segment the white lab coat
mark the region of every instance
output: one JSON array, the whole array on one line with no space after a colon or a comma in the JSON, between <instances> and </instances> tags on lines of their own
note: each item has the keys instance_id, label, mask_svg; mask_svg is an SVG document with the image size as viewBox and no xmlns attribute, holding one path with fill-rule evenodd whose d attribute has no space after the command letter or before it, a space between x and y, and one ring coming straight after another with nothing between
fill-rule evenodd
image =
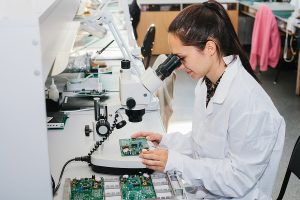
<instances>
[{"instance_id":1,"label":"white lab coat","mask_svg":"<svg viewBox=\"0 0 300 200\"><path fill-rule=\"evenodd\" d=\"M275 180L284 142L285 130L285 124L284 120L273 104L270 98L262 88L244 68L238 56L229 56L223 58L227 66L225 71L213 97L212 97L206 109L206 98L207 90L205 82L200 79L195 89L195 98L192 131L188 134L174 133L163 136L160 146L168 148L168 160L164 171L175 170L182 172L183 177L187 182L205 187L217 199L267 200L271 198L273 185Z\"/></svg>"}]
</instances>

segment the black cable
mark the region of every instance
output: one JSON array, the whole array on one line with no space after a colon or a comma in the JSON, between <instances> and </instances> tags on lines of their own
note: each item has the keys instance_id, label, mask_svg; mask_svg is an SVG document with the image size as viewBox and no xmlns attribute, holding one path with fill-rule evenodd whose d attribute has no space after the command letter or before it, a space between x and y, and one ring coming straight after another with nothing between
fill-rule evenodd
<instances>
[{"instance_id":1,"label":"black cable","mask_svg":"<svg viewBox=\"0 0 300 200\"><path fill-rule=\"evenodd\" d=\"M52 192L54 196L55 186L55 182L51 173L52 188Z\"/></svg>"},{"instance_id":2,"label":"black cable","mask_svg":"<svg viewBox=\"0 0 300 200\"><path fill-rule=\"evenodd\" d=\"M101 140L96 142L93 149L89 152L87 156L80 157L76 157L72 159L71 159L65 163L61 171L58 183L56 187L55 186L54 188L55 184L53 177L51 176L52 179L53 195L54 196L58 190L60 186L62 177L65 169L68 164L73 161L81 161L86 162L90 164L91 162L91 156L107 138L108 138L115 128L117 124L117 117L119 116L117 112L118 112L119 108L115 113L115 117L113 123L108 132Z\"/></svg>"},{"instance_id":3,"label":"black cable","mask_svg":"<svg viewBox=\"0 0 300 200\"><path fill-rule=\"evenodd\" d=\"M71 159L65 163L60 174L59 180L57 185L54 190L54 193L55 195L58 190L60 186L63 173L64 173L65 168L70 162L75 161L75 158Z\"/></svg>"},{"instance_id":4,"label":"black cable","mask_svg":"<svg viewBox=\"0 0 300 200\"><path fill-rule=\"evenodd\" d=\"M76 157L72 159L71 159L65 163L60 174L59 180L58 183L53 192L53 195L55 195L58 190L60 186L62 177L65 169L68 164L73 161L79 161L88 162L89 164L90 160L90 157L89 156L85 156L83 157ZM54 180L53 181L54 183Z\"/></svg>"},{"instance_id":5,"label":"black cable","mask_svg":"<svg viewBox=\"0 0 300 200\"><path fill-rule=\"evenodd\" d=\"M107 134L104 135L101 139L102 140L97 141L94 146L94 147L88 154L89 157L91 157L91 156L102 144L110 135L113 131L117 124L117 119L118 115L117 113L118 109L115 113L115 117L112 125L110 128L110 129Z\"/></svg>"}]
</instances>

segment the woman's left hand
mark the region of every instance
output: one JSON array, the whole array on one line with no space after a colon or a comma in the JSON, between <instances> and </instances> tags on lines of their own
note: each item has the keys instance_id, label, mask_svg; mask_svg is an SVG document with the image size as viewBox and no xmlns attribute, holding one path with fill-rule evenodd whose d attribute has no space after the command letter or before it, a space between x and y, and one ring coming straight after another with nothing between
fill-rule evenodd
<instances>
[{"instance_id":1,"label":"woman's left hand","mask_svg":"<svg viewBox=\"0 0 300 200\"><path fill-rule=\"evenodd\" d=\"M168 159L168 150L166 149L156 148L158 149L143 151L140 154L140 158L142 158L142 163L146 165L147 168L157 171L164 172L165 167Z\"/></svg>"}]
</instances>

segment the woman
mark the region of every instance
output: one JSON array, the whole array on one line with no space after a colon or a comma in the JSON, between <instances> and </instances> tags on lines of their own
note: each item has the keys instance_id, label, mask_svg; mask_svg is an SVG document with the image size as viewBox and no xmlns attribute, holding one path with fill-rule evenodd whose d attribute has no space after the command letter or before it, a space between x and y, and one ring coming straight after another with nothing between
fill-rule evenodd
<instances>
[{"instance_id":1,"label":"woman","mask_svg":"<svg viewBox=\"0 0 300 200\"><path fill-rule=\"evenodd\" d=\"M195 91L195 98L192 131L186 135L179 133L168 134L163 136L159 134L150 132L140 132L132 135L133 138L145 137L160 146L156 150L143 151L140 155L144 164L151 169L159 171L177 170L181 172L185 180L194 185L201 185L207 190L207 194L216 199L260 199L264 200L271 199L272 189L281 155L284 141L285 127L284 119L280 115L269 97L260 85L250 66L249 62L243 51L233 27L227 14L222 5L213 0L202 4L195 4L186 8L174 19L169 28L169 43L172 53L178 55L182 61L180 68L186 72L194 79L199 79Z\"/></svg>"}]
</instances>

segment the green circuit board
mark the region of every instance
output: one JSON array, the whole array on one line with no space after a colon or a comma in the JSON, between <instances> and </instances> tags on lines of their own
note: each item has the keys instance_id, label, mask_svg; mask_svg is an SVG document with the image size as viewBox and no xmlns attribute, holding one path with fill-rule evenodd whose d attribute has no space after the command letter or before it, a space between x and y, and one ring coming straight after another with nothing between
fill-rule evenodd
<instances>
[{"instance_id":1,"label":"green circuit board","mask_svg":"<svg viewBox=\"0 0 300 200\"><path fill-rule=\"evenodd\" d=\"M133 139L121 139L119 140L121 155L124 156L138 156L142 150L143 149L149 149L149 146L147 140L144 138L137 138Z\"/></svg>"},{"instance_id":2,"label":"green circuit board","mask_svg":"<svg viewBox=\"0 0 300 200\"><path fill-rule=\"evenodd\" d=\"M152 180L149 174L145 173L144 174L132 175L124 175L120 177L120 186L122 197L123 200L141 200L154 199L157 197L153 185Z\"/></svg>"},{"instance_id":3,"label":"green circuit board","mask_svg":"<svg viewBox=\"0 0 300 200\"><path fill-rule=\"evenodd\" d=\"M92 178L88 178L76 179L71 180L70 184L71 190L70 200L104 200L104 180L102 176L98 181L98 179L96 180L93 176Z\"/></svg>"}]
</instances>

